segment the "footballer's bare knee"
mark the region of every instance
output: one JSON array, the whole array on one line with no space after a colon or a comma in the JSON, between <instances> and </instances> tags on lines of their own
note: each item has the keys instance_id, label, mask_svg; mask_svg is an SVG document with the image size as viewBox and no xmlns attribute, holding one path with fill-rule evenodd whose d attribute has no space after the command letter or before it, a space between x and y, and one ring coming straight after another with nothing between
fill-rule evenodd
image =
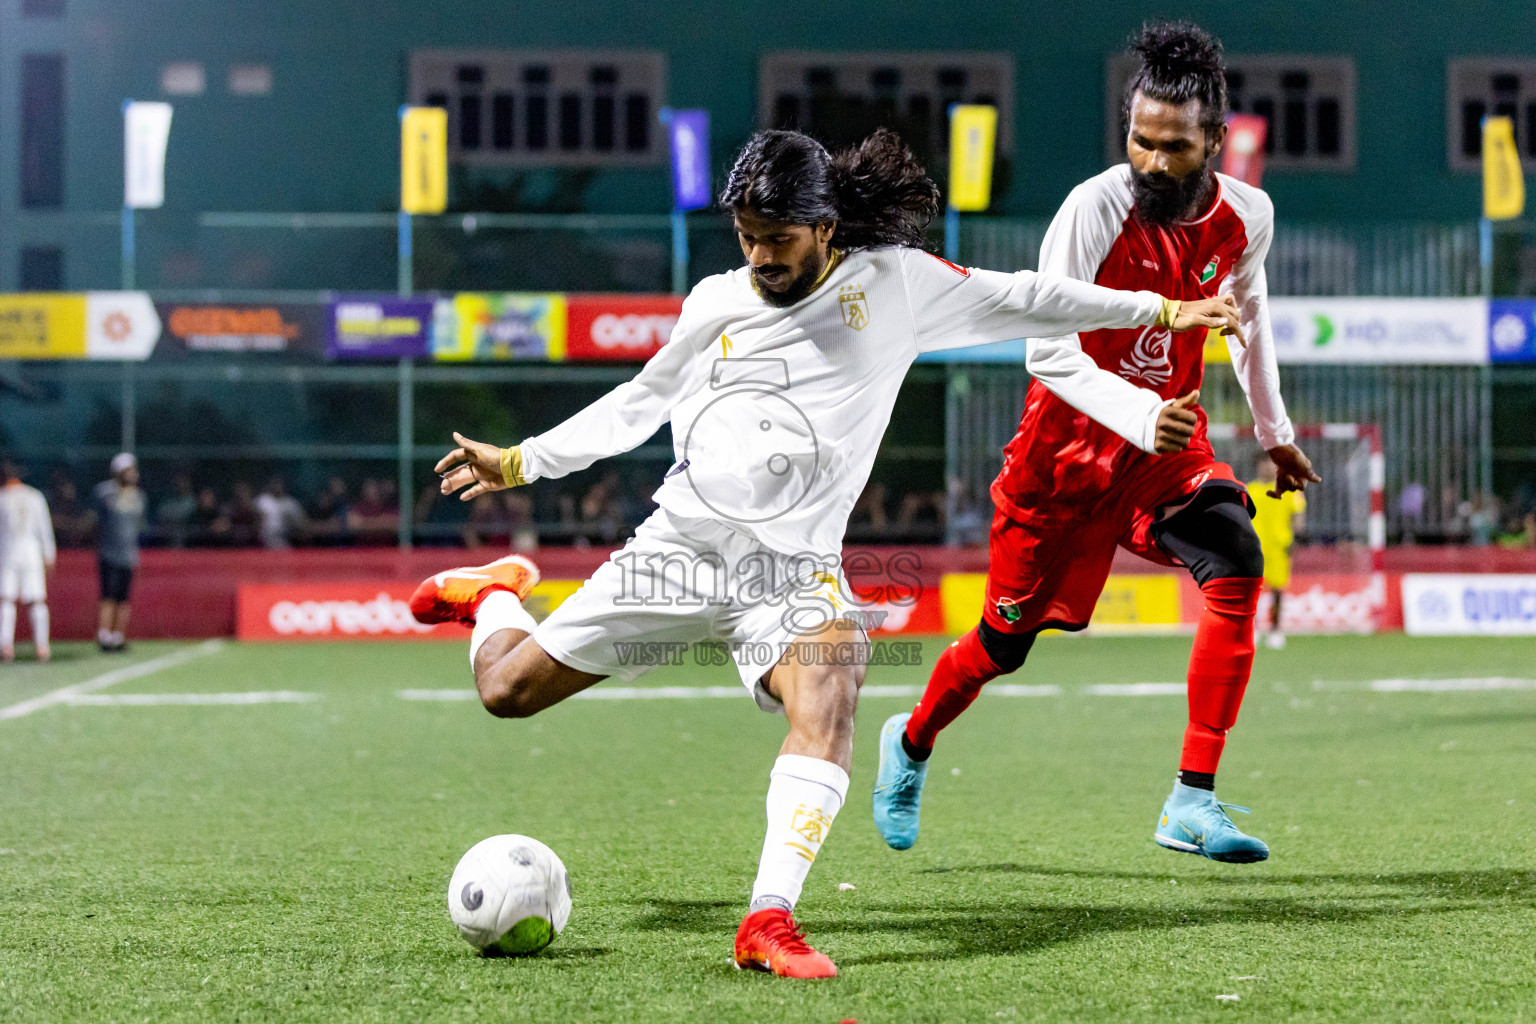
<instances>
[{"instance_id":1,"label":"footballer's bare knee","mask_svg":"<svg viewBox=\"0 0 1536 1024\"><path fill-rule=\"evenodd\" d=\"M525 638L497 660L480 668L477 656L476 686L483 705L491 714L504 718L524 718L532 716L598 681L603 677L573 669L556 661L532 640Z\"/></svg>"}]
</instances>

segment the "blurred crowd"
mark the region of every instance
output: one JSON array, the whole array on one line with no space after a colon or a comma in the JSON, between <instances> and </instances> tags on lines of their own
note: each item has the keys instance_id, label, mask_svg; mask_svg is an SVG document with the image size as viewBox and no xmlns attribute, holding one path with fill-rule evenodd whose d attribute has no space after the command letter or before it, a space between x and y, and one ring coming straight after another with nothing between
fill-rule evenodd
<instances>
[{"instance_id":1,"label":"blurred crowd","mask_svg":"<svg viewBox=\"0 0 1536 1024\"><path fill-rule=\"evenodd\" d=\"M1465 500L1455 488L1445 488L1440 493L1437 507L1432 508L1430 491L1420 483L1410 482L1397 495L1397 509L1401 532L1399 542L1406 545L1421 543L1449 543L1483 547L1493 545L1509 548L1536 548L1536 497L1523 488L1504 500L1485 492Z\"/></svg>"}]
</instances>

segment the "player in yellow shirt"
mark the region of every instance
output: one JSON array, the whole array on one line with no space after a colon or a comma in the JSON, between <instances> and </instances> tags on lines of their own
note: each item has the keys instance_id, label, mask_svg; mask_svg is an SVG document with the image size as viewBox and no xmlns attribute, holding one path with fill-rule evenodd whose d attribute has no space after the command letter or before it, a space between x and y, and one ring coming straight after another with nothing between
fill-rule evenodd
<instances>
[{"instance_id":1,"label":"player in yellow shirt","mask_svg":"<svg viewBox=\"0 0 1536 1024\"><path fill-rule=\"evenodd\" d=\"M1285 636L1281 629L1281 615L1284 592L1290 581L1290 551L1295 532L1303 526L1306 501L1300 491L1288 491L1276 497L1274 493L1278 469L1265 453L1261 453L1254 462L1258 479L1245 485L1256 509L1252 524L1259 539L1264 561L1264 582L1271 592L1270 626L1265 636L1266 646L1278 650L1285 646Z\"/></svg>"}]
</instances>

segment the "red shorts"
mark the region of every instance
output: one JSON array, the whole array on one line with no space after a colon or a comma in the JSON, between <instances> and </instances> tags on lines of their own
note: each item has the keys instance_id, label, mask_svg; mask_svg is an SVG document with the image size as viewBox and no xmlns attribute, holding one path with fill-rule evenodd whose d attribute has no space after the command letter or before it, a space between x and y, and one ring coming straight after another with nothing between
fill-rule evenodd
<instances>
[{"instance_id":1,"label":"red shorts","mask_svg":"<svg viewBox=\"0 0 1536 1024\"><path fill-rule=\"evenodd\" d=\"M989 540L989 569L983 615L986 622L1006 633L1023 633L1046 626L1074 630L1086 627L1107 580L1117 545L1165 566L1179 564L1156 544L1151 532L1160 515L1185 503L1198 491L1209 486L1233 486L1246 498L1246 493L1230 467L1215 460L1209 452L1189 450L1143 460L1091 505L1035 505L1024 519L1011 518L1000 511L995 514Z\"/></svg>"}]
</instances>

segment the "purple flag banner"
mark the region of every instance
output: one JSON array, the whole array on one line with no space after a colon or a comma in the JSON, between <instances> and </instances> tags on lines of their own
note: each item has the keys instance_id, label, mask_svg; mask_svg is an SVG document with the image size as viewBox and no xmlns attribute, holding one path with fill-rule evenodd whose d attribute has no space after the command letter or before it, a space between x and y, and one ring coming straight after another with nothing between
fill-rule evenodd
<instances>
[{"instance_id":1,"label":"purple flag banner","mask_svg":"<svg viewBox=\"0 0 1536 1024\"><path fill-rule=\"evenodd\" d=\"M670 111L669 131L671 147L674 190L674 209L681 211L693 210L710 206L713 200L710 177L709 134L709 111L701 109Z\"/></svg>"}]
</instances>

